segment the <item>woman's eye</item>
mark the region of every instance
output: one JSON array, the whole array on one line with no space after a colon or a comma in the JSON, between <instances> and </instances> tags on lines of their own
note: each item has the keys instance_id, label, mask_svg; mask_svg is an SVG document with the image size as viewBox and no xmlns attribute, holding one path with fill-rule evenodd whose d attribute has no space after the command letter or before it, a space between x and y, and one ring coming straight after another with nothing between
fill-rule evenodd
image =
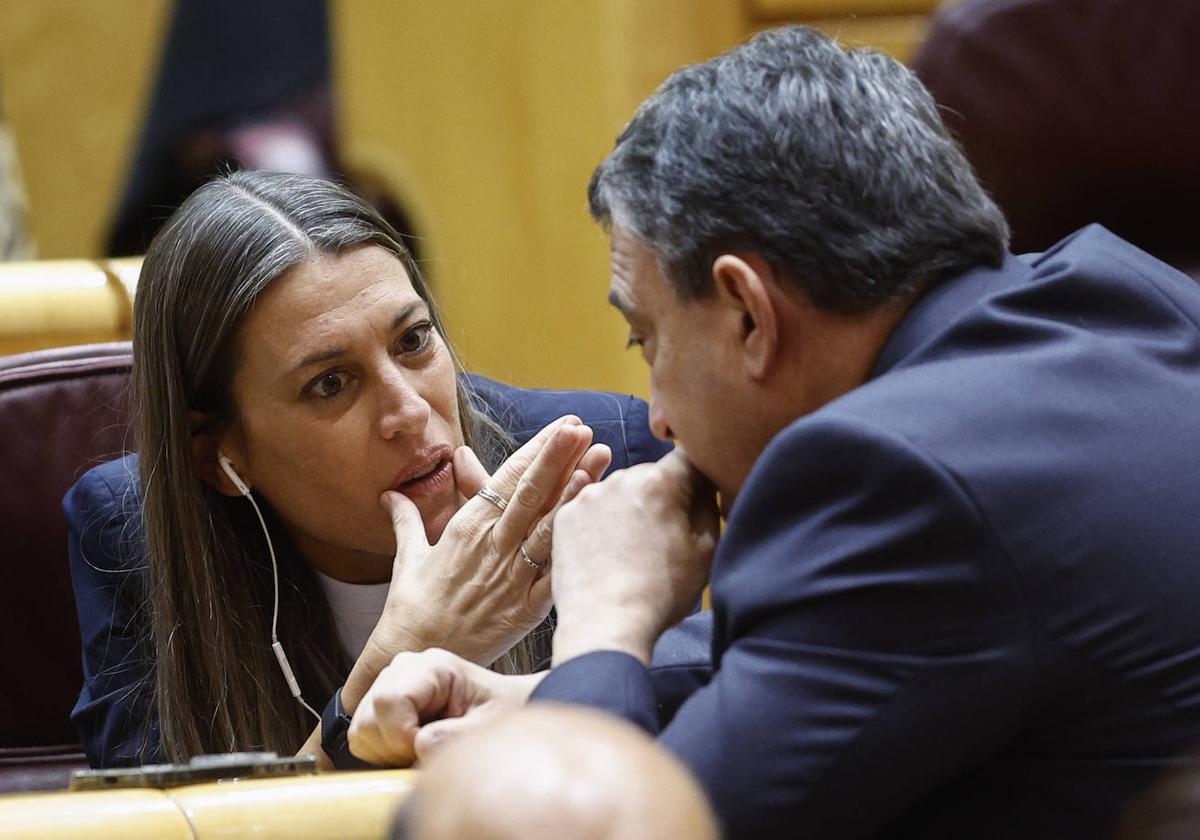
<instances>
[{"instance_id":1,"label":"woman's eye","mask_svg":"<svg viewBox=\"0 0 1200 840\"><path fill-rule=\"evenodd\" d=\"M408 354L418 353L426 349L432 339L432 324L428 322L423 322L406 331L401 337L398 343L398 347L401 352Z\"/></svg>"},{"instance_id":2,"label":"woman's eye","mask_svg":"<svg viewBox=\"0 0 1200 840\"><path fill-rule=\"evenodd\" d=\"M628 335L627 342L624 349L628 350L636 346L639 347L644 347L644 339L631 331Z\"/></svg>"},{"instance_id":3,"label":"woman's eye","mask_svg":"<svg viewBox=\"0 0 1200 840\"><path fill-rule=\"evenodd\" d=\"M327 372L316 379L309 385L308 392L312 395L324 399L329 399L336 396L344 390L346 384L344 372Z\"/></svg>"}]
</instances>

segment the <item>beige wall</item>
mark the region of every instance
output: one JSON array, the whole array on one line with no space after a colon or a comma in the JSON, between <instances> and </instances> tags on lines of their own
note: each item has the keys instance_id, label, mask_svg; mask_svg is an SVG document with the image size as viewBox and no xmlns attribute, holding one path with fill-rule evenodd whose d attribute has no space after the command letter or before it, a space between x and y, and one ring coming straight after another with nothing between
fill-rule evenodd
<instances>
[{"instance_id":1,"label":"beige wall","mask_svg":"<svg viewBox=\"0 0 1200 840\"><path fill-rule=\"evenodd\" d=\"M519 384L645 391L643 364L635 353L622 353L625 334L620 317L606 305L607 244L586 213L586 186L590 173L639 102L668 71L736 42L741 31L736 3L697 4L687 1L648 3L643 0L578 0L534 3L508 0L466 4L348 0L337 5L335 42L345 151L353 162L389 176L414 208L427 236L428 274L436 288L456 342L471 367Z\"/></svg>"},{"instance_id":2,"label":"beige wall","mask_svg":"<svg viewBox=\"0 0 1200 840\"><path fill-rule=\"evenodd\" d=\"M426 239L422 252L453 337L470 367L521 385L604 388L646 394L646 373L637 353L623 353L625 326L604 301L608 278L606 239L587 217L585 189L589 176L637 105L671 70L727 49L753 31L789 20L811 22L851 43L874 43L906 56L934 0L338 0L330 0L341 140L348 164L386 183L409 207ZM168 19L169 0L0 0L0 87L16 138L30 201L31 224L42 258L98 256L137 141Z\"/></svg>"},{"instance_id":3,"label":"beige wall","mask_svg":"<svg viewBox=\"0 0 1200 840\"><path fill-rule=\"evenodd\" d=\"M39 258L48 259L99 256L139 132L167 22L168 0L0 0L0 91L16 142L30 209L30 226Z\"/></svg>"}]
</instances>

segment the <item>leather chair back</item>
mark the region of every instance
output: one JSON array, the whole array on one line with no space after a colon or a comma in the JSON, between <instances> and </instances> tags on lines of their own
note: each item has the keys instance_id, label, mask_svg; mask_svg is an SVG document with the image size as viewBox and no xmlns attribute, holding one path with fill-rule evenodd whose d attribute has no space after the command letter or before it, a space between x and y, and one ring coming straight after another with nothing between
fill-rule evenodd
<instances>
[{"instance_id":1,"label":"leather chair back","mask_svg":"<svg viewBox=\"0 0 1200 840\"><path fill-rule=\"evenodd\" d=\"M43 789L65 785L68 769L87 765L68 718L82 684L81 645L68 567L66 526L60 505L64 493L90 467L124 453L129 445L127 426L127 389L132 356L129 342L44 350L0 358L0 514L6 537L3 584L0 593L0 791Z\"/></svg>"},{"instance_id":2,"label":"leather chair back","mask_svg":"<svg viewBox=\"0 0 1200 840\"><path fill-rule=\"evenodd\" d=\"M1010 219L1014 251L1040 251L1085 224L1096 222L1198 278L1200 272L1200 97L1193 95L1200 72L1200 2L1186 0L967 0L946 6L934 19L912 65L942 107L943 116L962 142L977 174Z\"/></svg>"}]
</instances>

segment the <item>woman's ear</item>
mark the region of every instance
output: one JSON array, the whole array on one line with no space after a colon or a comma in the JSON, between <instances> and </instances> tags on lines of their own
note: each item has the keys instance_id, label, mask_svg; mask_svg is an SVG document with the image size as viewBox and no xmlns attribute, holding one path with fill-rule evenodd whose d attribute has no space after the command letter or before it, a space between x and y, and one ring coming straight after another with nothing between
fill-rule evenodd
<instances>
[{"instance_id":1,"label":"woman's ear","mask_svg":"<svg viewBox=\"0 0 1200 840\"><path fill-rule=\"evenodd\" d=\"M769 285L777 281L769 263L757 254L721 254L713 263L712 273L719 302L730 309L730 315L735 319L743 365L750 377L758 382L765 379L774 365L779 347L779 319Z\"/></svg>"},{"instance_id":2,"label":"woman's ear","mask_svg":"<svg viewBox=\"0 0 1200 840\"><path fill-rule=\"evenodd\" d=\"M241 453L241 447L233 440L234 436L224 428L214 424L209 416L196 411L190 411L192 434L192 456L193 468L197 476L225 496L235 497L243 494L220 466L218 458L222 451L231 460L239 476L248 487L251 483Z\"/></svg>"}]
</instances>

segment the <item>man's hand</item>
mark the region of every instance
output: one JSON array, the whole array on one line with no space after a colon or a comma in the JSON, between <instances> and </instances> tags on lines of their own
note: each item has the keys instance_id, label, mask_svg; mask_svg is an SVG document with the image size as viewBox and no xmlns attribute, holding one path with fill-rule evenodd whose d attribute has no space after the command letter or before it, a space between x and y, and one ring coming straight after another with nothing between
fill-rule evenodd
<instances>
[{"instance_id":1,"label":"man's hand","mask_svg":"<svg viewBox=\"0 0 1200 840\"><path fill-rule=\"evenodd\" d=\"M450 737L524 704L546 673L522 676L507 676L494 673L441 649L429 649L419 653L401 653L381 672L356 709L348 733L350 751L357 757L374 765L406 767L433 751Z\"/></svg>"},{"instance_id":2,"label":"man's hand","mask_svg":"<svg viewBox=\"0 0 1200 840\"><path fill-rule=\"evenodd\" d=\"M684 618L696 602L706 584L719 530L719 517L711 485L697 472L679 448L655 464L638 465L615 473L603 482L586 487L559 511L553 537L553 594L559 620L554 642L554 664L594 650L617 650L630 653L648 664L653 645L664 630Z\"/></svg>"}]
</instances>

